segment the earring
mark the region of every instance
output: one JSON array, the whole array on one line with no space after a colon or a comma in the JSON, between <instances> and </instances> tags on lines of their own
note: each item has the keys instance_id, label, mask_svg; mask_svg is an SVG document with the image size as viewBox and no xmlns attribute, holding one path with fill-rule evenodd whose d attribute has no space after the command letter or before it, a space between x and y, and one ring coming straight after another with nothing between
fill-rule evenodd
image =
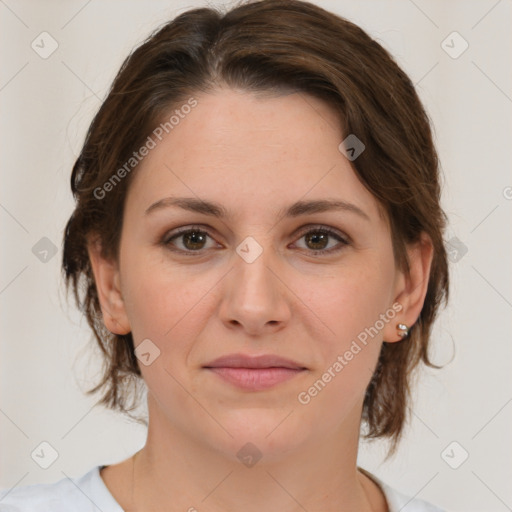
<instances>
[{"instance_id":1,"label":"earring","mask_svg":"<svg viewBox=\"0 0 512 512\"><path fill-rule=\"evenodd\" d=\"M398 335L403 338L407 337L409 333L409 327L406 325L402 323L398 323L397 326L398 331Z\"/></svg>"}]
</instances>

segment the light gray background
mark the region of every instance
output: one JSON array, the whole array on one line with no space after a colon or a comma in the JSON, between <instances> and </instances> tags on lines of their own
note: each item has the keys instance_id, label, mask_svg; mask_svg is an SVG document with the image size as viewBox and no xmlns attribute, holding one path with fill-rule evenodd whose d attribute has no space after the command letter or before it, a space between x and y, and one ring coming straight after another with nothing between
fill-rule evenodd
<instances>
[{"instance_id":1,"label":"light gray background","mask_svg":"<svg viewBox=\"0 0 512 512\"><path fill-rule=\"evenodd\" d=\"M315 0L317 4L334 11L361 25L390 50L414 81L434 123L444 174L443 204L451 221L445 238L455 245L451 266L452 300L434 330L436 362L448 363L442 371L425 371L416 392L411 425L394 460L383 462L384 446L378 443L361 447L360 464L403 492L460 512L512 510L511 468L512 464L512 401L510 323L512 303L510 218L512 203L511 151L512 71L511 1L341 1ZM82 144L85 131L125 56L158 25L189 8L207 4L199 1L30 1L0 0L0 28L3 58L0 73L2 187L0 193L0 220L3 240L0 285L1 328L0 463L0 488L54 481L65 476L79 476L96 464L113 463L129 456L145 444L144 429L98 407L80 391L92 384L99 364L88 356L89 330L70 300L67 305L60 275L62 231L73 206L69 185L70 170ZM30 456L43 440L53 445L59 457L48 469L41 469ZM30 45L45 30L59 43L56 51L44 60ZM36 255L31 249L45 236L59 249L55 256ZM444 458L455 464L465 449L470 457L457 469L452 469L440 455L453 440L460 444ZM451 32L457 31L470 47L455 59L465 42Z\"/></svg>"}]
</instances>

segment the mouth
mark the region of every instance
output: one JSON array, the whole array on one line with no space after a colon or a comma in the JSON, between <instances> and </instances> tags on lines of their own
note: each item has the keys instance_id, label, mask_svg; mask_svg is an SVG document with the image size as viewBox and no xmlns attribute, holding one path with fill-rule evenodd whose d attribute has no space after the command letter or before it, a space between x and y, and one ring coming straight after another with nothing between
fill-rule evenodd
<instances>
[{"instance_id":1,"label":"mouth","mask_svg":"<svg viewBox=\"0 0 512 512\"><path fill-rule=\"evenodd\" d=\"M232 355L221 357L203 367L223 380L239 388L249 391L259 391L268 389L291 379L307 370L308 369L291 360L272 355L254 356L248 356L241 354L232 354Z\"/></svg>"}]
</instances>

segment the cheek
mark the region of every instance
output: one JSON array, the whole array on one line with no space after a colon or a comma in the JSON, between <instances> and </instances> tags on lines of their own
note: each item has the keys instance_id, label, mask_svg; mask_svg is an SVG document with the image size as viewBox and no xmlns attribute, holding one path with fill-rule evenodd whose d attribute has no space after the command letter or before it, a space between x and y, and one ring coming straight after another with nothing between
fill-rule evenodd
<instances>
[{"instance_id":1,"label":"cheek","mask_svg":"<svg viewBox=\"0 0 512 512\"><path fill-rule=\"evenodd\" d=\"M131 275L126 281L126 294L125 301L126 311L129 318L135 343L145 338L160 339L165 332L173 327L175 317L181 313L182 308L179 294L173 293L171 282L157 278L158 274L147 268Z\"/></svg>"},{"instance_id":2,"label":"cheek","mask_svg":"<svg viewBox=\"0 0 512 512\"><path fill-rule=\"evenodd\" d=\"M192 276L191 272L161 260L139 257L134 254L125 261L126 275L122 285L126 293L125 302L127 314L129 318L135 347L148 338L158 349L151 348L158 356L148 365L139 363L143 378L152 394L158 399L167 403L166 409L170 414L174 411L184 410L194 405L187 402L188 398L179 383L188 383L187 366L189 354L194 341L199 335L203 327L202 319L208 319L208 292L220 278L212 273L207 273L201 276Z\"/></svg>"},{"instance_id":3,"label":"cheek","mask_svg":"<svg viewBox=\"0 0 512 512\"><path fill-rule=\"evenodd\" d=\"M353 412L358 411L366 389L370 381L376 365L382 343L382 335L368 329L374 325L382 310L382 298L376 294L375 288L365 286L359 281L347 279L339 282L339 286L333 288L321 295L315 297L315 311L320 318L324 319L329 328L328 333L322 337L316 345L318 351L320 363L312 372L311 377L297 393L296 402L306 421L314 421L322 417L323 427L328 430L338 428L341 421ZM354 421L359 421L359 414L355 413L357 417Z\"/></svg>"},{"instance_id":4,"label":"cheek","mask_svg":"<svg viewBox=\"0 0 512 512\"><path fill-rule=\"evenodd\" d=\"M319 364L312 375L309 383L312 387L303 390L306 394L302 403L311 399L316 401L319 411L328 404L336 403L338 407L350 407L363 395L373 373L380 351L383 336L381 331L386 323L393 321L394 311L389 312L391 304L389 304L391 281L393 274L392 260L384 258L368 258L364 265L361 257L361 265L347 265L343 270L339 270L333 277L314 289L305 282L301 291L307 298L305 302L314 313L318 323L324 325L315 345L319 355ZM316 406L310 410L316 410Z\"/></svg>"},{"instance_id":5,"label":"cheek","mask_svg":"<svg viewBox=\"0 0 512 512\"><path fill-rule=\"evenodd\" d=\"M152 254L148 250L145 256L141 250L138 255L135 251L125 258L125 274L123 278L123 291L125 298L126 311L129 318L135 345L147 337L155 342L164 356L168 354L175 359L178 352L187 350L187 340L193 340L202 328L201 319L208 318L205 309L208 305L209 292L213 290L220 276L210 270L199 275L193 265L189 268L172 264L156 251Z\"/></svg>"},{"instance_id":6,"label":"cheek","mask_svg":"<svg viewBox=\"0 0 512 512\"><path fill-rule=\"evenodd\" d=\"M341 349L348 343L366 329L374 325L390 306L389 301L390 280L385 276L381 266L376 263L360 269L353 267L348 267L331 279L326 280L321 287L305 289L312 283L304 283L304 296L308 297L304 302L308 305L325 326L325 331L329 340L327 345L334 349ZM382 327L379 322L378 326Z\"/></svg>"}]
</instances>

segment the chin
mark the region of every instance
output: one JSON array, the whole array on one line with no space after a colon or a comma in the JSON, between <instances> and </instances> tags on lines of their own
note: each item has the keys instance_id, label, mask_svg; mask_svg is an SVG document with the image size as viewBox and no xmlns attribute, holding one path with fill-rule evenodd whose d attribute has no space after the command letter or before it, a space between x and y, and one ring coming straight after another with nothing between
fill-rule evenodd
<instances>
[{"instance_id":1,"label":"chin","mask_svg":"<svg viewBox=\"0 0 512 512\"><path fill-rule=\"evenodd\" d=\"M215 432L215 439L211 439L210 445L233 461L245 463L244 457L251 459L261 458L261 464L277 462L293 451L298 449L311 438L315 436L315 432L308 432L306 423L301 420L293 409L288 410L240 409L224 417L221 423L230 435L223 433L219 428ZM202 437L203 441L207 438L205 433Z\"/></svg>"}]
</instances>

